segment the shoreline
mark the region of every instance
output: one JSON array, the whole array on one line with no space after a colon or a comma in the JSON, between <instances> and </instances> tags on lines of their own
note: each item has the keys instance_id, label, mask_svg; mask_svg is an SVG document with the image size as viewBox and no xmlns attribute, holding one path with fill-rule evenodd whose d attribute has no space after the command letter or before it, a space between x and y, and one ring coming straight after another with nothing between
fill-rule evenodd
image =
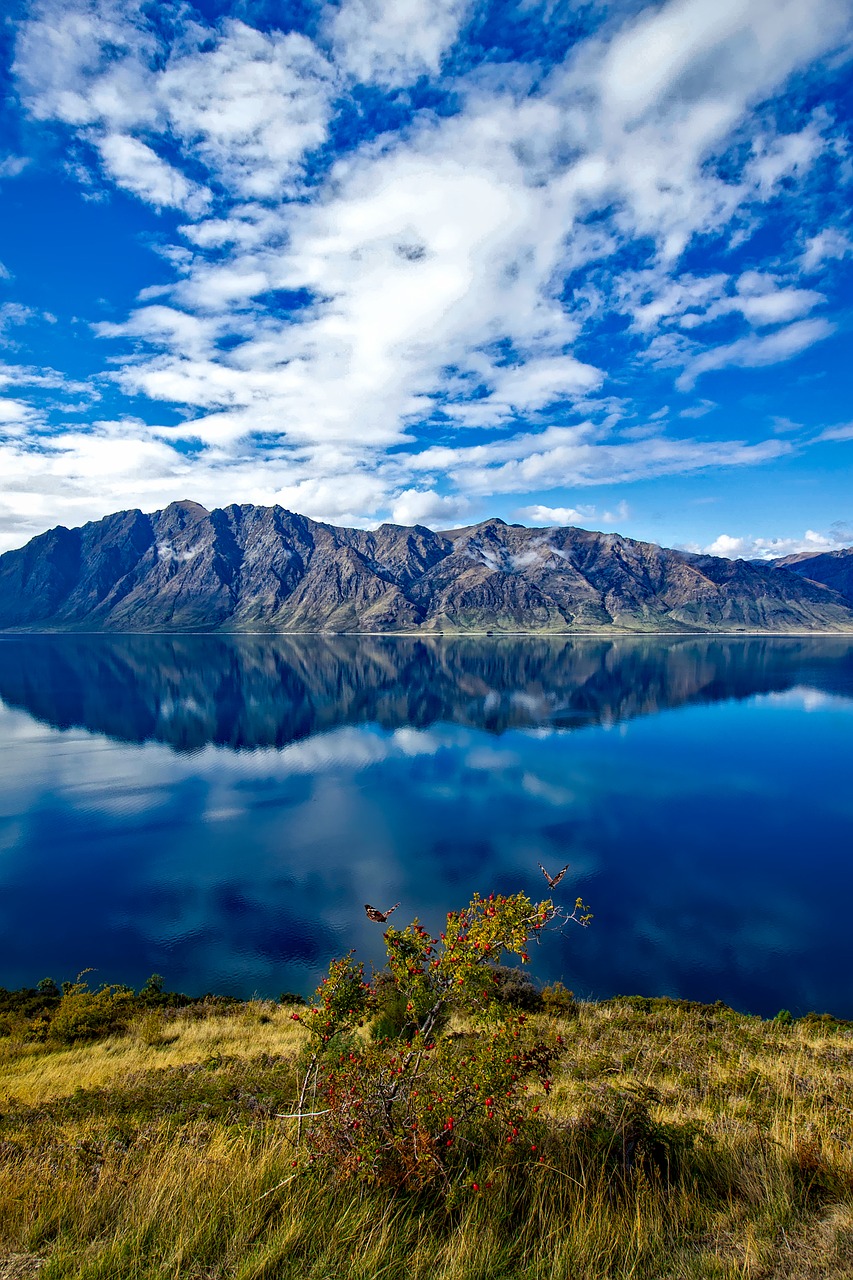
<instances>
[{"instance_id":1,"label":"shoreline","mask_svg":"<svg viewBox=\"0 0 853 1280\"><path fill-rule=\"evenodd\" d=\"M268 637L401 638L419 639L442 638L460 639L465 638L496 639L518 638L555 639L590 638L637 639L666 637L680 639L715 638L739 639L762 638L853 638L853 630L762 630L740 631L717 630L677 631L631 631L609 628L600 630L566 631L504 631L482 630L446 631L342 631L320 630L230 630L222 629L200 630L124 630L92 631L72 629L41 630L35 629L14 629L0 632L0 639L34 636L80 636L116 638L130 636L245 637Z\"/></svg>"},{"instance_id":2,"label":"shoreline","mask_svg":"<svg viewBox=\"0 0 853 1280\"><path fill-rule=\"evenodd\" d=\"M579 1008L596 1009L627 1006L638 1012L652 1013L667 1010L696 1014L732 1015L774 1025L824 1025L853 1031L853 1009L850 1017L813 1009L798 1014L785 1009L766 1015L732 1005L721 1000L705 1001L685 996L655 995L623 992L599 997L572 996L572 1003ZM122 990L134 1007L176 1011L185 1008L200 1008L245 1010L263 1005L284 1008L307 1007L312 1001L298 992L285 991L276 997L255 992L245 997L208 991L196 994L152 988L145 985L137 990L120 983L106 981L86 991L94 996L101 989ZM0 983L0 1044L3 1037L3 1015L11 1013L17 1007L31 1007L40 1002L47 1008L58 1007L63 997L62 986L75 984L61 984L52 991L40 991L38 986L10 988Z\"/></svg>"}]
</instances>

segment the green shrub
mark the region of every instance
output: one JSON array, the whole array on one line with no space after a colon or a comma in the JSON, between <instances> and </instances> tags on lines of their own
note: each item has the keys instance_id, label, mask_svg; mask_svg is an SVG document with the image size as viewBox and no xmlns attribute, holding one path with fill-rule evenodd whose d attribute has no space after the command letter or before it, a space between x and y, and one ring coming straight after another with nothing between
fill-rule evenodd
<instances>
[{"instance_id":1,"label":"green shrub","mask_svg":"<svg viewBox=\"0 0 853 1280\"><path fill-rule=\"evenodd\" d=\"M65 991L51 1024L51 1036L66 1043L90 1039L126 1028L133 1011L134 993L129 987L116 985L105 985L96 991L90 991L84 983L74 983Z\"/></svg>"},{"instance_id":2,"label":"green shrub","mask_svg":"<svg viewBox=\"0 0 853 1280\"><path fill-rule=\"evenodd\" d=\"M542 987L541 996L541 1007L543 1012L552 1017L569 1017L576 1016L578 1012L577 1002L572 991L567 989L561 981Z\"/></svg>"}]
</instances>

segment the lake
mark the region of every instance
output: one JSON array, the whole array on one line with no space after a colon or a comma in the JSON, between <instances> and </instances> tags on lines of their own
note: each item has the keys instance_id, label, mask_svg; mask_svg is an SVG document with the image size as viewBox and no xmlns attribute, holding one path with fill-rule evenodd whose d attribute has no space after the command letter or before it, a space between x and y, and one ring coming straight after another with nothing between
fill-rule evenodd
<instances>
[{"instance_id":1,"label":"lake","mask_svg":"<svg viewBox=\"0 0 853 1280\"><path fill-rule=\"evenodd\" d=\"M634 993L720 1000L752 1013L827 1011L853 1018L853 785L853 642L843 638L419 638L164 636L12 636L0 638L0 986L31 985L48 974L60 982L91 966L90 980L140 984L155 970L177 991L273 996L287 990L308 994L332 957L354 947L364 960L380 960L382 928L367 921L362 905L402 903L394 923L418 916L432 929L476 890L548 894L538 864L572 867L554 897L570 905L581 894L596 914L591 927L546 936L531 955L538 980L561 979L582 998Z\"/></svg>"}]
</instances>

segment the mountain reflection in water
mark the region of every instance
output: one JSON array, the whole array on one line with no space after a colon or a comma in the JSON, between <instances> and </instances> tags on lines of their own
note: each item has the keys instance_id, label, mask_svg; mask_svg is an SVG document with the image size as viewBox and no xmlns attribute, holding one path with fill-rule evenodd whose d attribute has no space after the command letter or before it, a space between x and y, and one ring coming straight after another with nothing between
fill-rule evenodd
<instances>
[{"instance_id":1,"label":"mountain reflection in water","mask_svg":"<svg viewBox=\"0 0 853 1280\"><path fill-rule=\"evenodd\" d=\"M533 958L537 977L560 977L580 994L602 996L623 990L724 1000L761 1013L822 1007L853 1017L846 907L853 889L853 800L848 782L853 742L853 643L842 638L507 638L168 636L17 636L0 638L0 984L15 985L96 965L99 978L139 983L155 969L175 988L273 994L287 988L307 990L332 956L354 944L365 958L380 959L381 931L364 919L361 903L387 897L434 926L475 889L546 891L536 864L573 863L565 896L585 895L597 913L592 929L549 938Z\"/></svg>"},{"instance_id":2,"label":"mountain reflection in water","mask_svg":"<svg viewBox=\"0 0 853 1280\"><path fill-rule=\"evenodd\" d=\"M853 697L853 645L844 638L786 639L586 639L532 638L464 639L353 637L74 636L5 638L0 656L0 699L57 728L79 727L127 742L161 741L183 752L212 743L236 749L280 746L345 724L424 728L440 721L495 733L538 725L565 728L612 723L674 707L781 691L816 678L821 688Z\"/></svg>"}]
</instances>

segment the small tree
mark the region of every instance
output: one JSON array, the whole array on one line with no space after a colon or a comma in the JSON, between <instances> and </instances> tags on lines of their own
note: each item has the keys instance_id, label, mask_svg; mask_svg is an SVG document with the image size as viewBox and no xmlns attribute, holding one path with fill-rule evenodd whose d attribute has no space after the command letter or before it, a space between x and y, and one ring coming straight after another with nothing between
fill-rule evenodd
<instances>
[{"instance_id":1,"label":"small tree","mask_svg":"<svg viewBox=\"0 0 853 1280\"><path fill-rule=\"evenodd\" d=\"M528 946L546 927L569 920L585 925L592 919L580 898L569 915L548 900L535 903L522 894L475 896L466 909L448 914L445 930L435 939L416 920L402 930L391 927L384 933L388 968L371 982L351 954L332 963L310 1009L291 1015L305 1026L314 1041L295 1112L301 1154L306 1160L330 1165L340 1176L414 1187L437 1184L447 1191L487 1164L539 1160L543 1134L534 1087L550 1090L552 1066L564 1050L563 1038L554 1028L534 1031L527 1015L502 999L500 963L509 954L529 963ZM375 1037L371 1040L357 1031L379 1011ZM452 1033L445 1029L450 1011L461 1014L462 1030Z\"/></svg>"}]
</instances>

